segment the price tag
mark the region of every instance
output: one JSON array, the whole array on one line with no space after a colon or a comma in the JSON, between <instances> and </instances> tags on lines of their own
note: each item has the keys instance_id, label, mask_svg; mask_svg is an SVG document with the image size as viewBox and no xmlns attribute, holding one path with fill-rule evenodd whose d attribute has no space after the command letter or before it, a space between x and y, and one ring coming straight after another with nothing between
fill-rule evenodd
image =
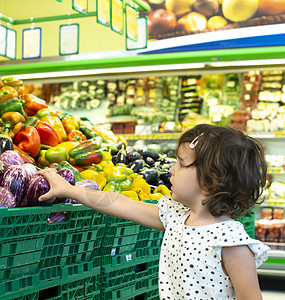
<instances>
[{"instance_id":1,"label":"price tag","mask_svg":"<svg viewBox=\"0 0 285 300\"><path fill-rule=\"evenodd\" d=\"M0 26L0 55L5 56L6 56L7 37L7 28L3 26Z\"/></svg>"},{"instance_id":2,"label":"price tag","mask_svg":"<svg viewBox=\"0 0 285 300\"><path fill-rule=\"evenodd\" d=\"M126 49L129 50L134 50L143 49L147 48L148 34L148 28L147 21L147 17L141 17L137 19L137 33L138 31L137 41L133 41L132 39L127 38L126 41Z\"/></svg>"},{"instance_id":3,"label":"price tag","mask_svg":"<svg viewBox=\"0 0 285 300\"><path fill-rule=\"evenodd\" d=\"M124 19L123 6L123 1L121 0L112 0L111 19L111 29L120 34L123 34Z\"/></svg>"},{"instance_id":4,"label":"price tag","mask_svg":"<svg viewBox=\"0 0 285 300\"><path fill-rule=\"evenodd\" d=\"M97 0L96 3L97 18L97 22L101 24L109 27L110 25L110 17L111 19L110 12L110 0Z\"/></svg>"},{"instance_id":5,"label":"price tag","mask_svg":"<svg viewBox=\"0 0 285 300\"><path fill-rule=\"evenodd\" d=\"M136 42L137 42L137 10L128 4L126 4L126 37Z\"/></svg>"},{"instance_id":6,"label":"price tag","mask_svg":"<svg viewBox=\"0 0 285 300\"><path fill-rule=\"evenodd\" d=\"M7 46L6 57L7 57L11 59L16 59L16 31L9 28L8 27L7 34Z\"/></svg>"},{"instance_id":7,"label":"price tag","mask_svg":"<svg viewBox=\"0 0 285 300\"><path fill-rule=\"evenodd\" d=\"M127 256L126 254L126 261L129 262L127 261L132 261L132 254L128 254Z\"/></svg>"},{"instance_id":8,"label":"price tag","mask_svg":"<svg viewBox=\"0 0 285 300\"><path fill-rule=\"evenodd\" d=\"M88 0L73 0L72 3L72 8L77 11L83 14L88 15Z\"/></svg>"},{"instance_id":9,"label":"price tag","mask_svg":"<svg viewBox=\"0 0 285 300\"><path fill-rule=\"evenodd\" d=\"M42 29L39 27L35 28L32 28L24 29L22 35L23 35L23 39L22 58L25 59L40 58L41 56L41 39L42 33L41 35Z\"/></svg>"},{"instance_id":10,"label":"price tag","mask_svg":"<svg viewBox=\"0 0 285 300\"><path fill-rule=\"evenodd\" d=\"M77 24L72 24L70 25L61 25L60 28L60 33L59 54L61 55L65 55L78 54L79 52L79 25Z\"/></svg>"}]
</instances>

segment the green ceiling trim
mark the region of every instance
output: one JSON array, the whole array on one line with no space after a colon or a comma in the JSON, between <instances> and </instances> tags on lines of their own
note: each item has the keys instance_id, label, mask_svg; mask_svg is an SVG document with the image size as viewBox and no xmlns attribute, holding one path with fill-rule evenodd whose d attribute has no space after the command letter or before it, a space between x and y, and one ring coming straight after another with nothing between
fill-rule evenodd
<instances>
[{"instance_id":1,"label":"green ceiling trim","mask_svg":"<svg viewBox=\"0 0 285 300\"><path fill-rule=\"evenodd\" d=\"M92 17L96 16L96 11L94 12L88 12L88 15L84 15L80 13L70 14L52 16L36 18L22 19L15 19L11 17L6 16L0 13L0 20L2 20L13 25L19 25L35 23L46 22L51 21L55 21L69 19L83 18L88 17ZM140 0L133 0L137 7L138 11L149 11L150 9L149 5L147 3L143 2Z\"/></svg>"},{"instance_id":2,"label":"green ceiling trim","mask_svg":"<svg viewBox=\"0 0 285 300\"><path fill-rule=\"evenodd\" d=\"M102 59L74 60L68 61L64 60L58 61L19 61L13 61L9 63L0 64L0 75L23 74L31 73L54 72L58 71L81 70L108 68L126 67L160 65L183 64L188 63L208 63L220 61L222 62L248 60L271 59L285 59L285 46L280 46L278 47L248 48L243 49L213 50L189 52L185 52L162 54L158 54L140 55L116 58Z\"/></svg>"}]
</instances>

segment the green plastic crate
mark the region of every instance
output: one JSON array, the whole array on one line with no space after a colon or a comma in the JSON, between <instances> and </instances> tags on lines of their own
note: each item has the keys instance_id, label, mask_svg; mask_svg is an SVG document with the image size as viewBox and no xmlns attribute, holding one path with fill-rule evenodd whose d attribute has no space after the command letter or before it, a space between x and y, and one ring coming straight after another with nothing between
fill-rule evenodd
<instances>
[{"instance_id":1,"label":"green plastic crate","mask_svg":"<svg viewBox=\"0 0 285 300\"><path fill-rule=\"evenodd\" d=\"M52 233L57 234L61 232L65 232L71 230L89 228L98 224L102 224L102 215L82 205L63 204L54 205L45 207L29 207L8 209L3 207L0 208L0 241L7 240L13 238L20 238L37 235ZM67 219L61 223L47 223L50 214L56 212L67 212Z\"/></svg>"},{"instance_id":2,"label":"green plastic crate","mask_svg":"<svg viewBox=\"0 0 285 300\"><path fill-rule=\"evenodd\" d=\"M134 297L136 290L135 283L129 283L116 288L110 288L101 292L101 299L104 300L111 300L109 299L115 300L119 299L130 300L134 299Z\"/></svg>"},{"instance_id":3,"label":"green plastic crate","mask_svg":"<svg viewBox=\"0 0 285 300\"><path fill-rule=\"evenodd\" d=\"M7 292L4 296L0 296L0 300L14 300L18 299L25 300L45 299L54 300L63 300L67 299L70 300L85 299L89 298L91 299L100 300L101 285L100 274L100 267L98 267L89 272L81 273L80 275L70 276L63 279L56 280L45 282L40 283L34 282L34 285L29 288L22 289L20 285L18 285L18 290L14 292Z\"/></svg>"},{"instance_id":4,"label":"green plastic crate","mask_svg":"<svg viewBox=\"0 0 285 300\"><path fill-rule=\"evenodd\" d=\"M254 208L251 212L235 220L241 222L244 226L245 230L250 237L254 239L255 237L255 211Z\"/></svg>"}]
</instances>

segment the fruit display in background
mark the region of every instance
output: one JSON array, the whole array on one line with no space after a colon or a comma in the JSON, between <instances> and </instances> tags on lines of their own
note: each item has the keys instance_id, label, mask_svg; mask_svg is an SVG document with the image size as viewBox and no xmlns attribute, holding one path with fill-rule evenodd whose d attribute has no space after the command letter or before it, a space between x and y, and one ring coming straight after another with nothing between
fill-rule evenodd
<instances>
[{"instance_id":1,"label":"fruit display in background","mask_svg":"<svg viewBox=\"0 0 285 300\"><path fill-rule=\"evenodd\" d=\"M279 18L278 15L285 13L285 5L283 0L223 0L170 0L163 1L147 1L152 8L148 14L149 28L149 36L150 40L156 40L186 35L206 32L214 30L222 30L271 24L278 24L284 22L284 16ZM172 14L176 17L177 25L174 29L174 21L171 26L165 24L165 17L168 13ZM206 22L207 26L202 26ZM197 15L190 13L197 13ZM156 2L155 4L150 2Z\"/></svg>"},{"instance_id":2,"label":"fruit display in background","mask_svg":"<svg viewBox=\"0 0 285 300\"><path fill-rule=\"evenodd\" d=\"M229 20L233 22L242 22L247 20L253 17L256 13L258 8L259 0L223 0L222 7L224 17Z\"/></svg>"},{"instance_id":3,"label":"fruit display in background","mask_svg":"<svg viewBox=\"0 0 285 300\"><path fill-rule=\"evenodd\" d=\"M260 15L276 15L280 14L285 13L285 2L282 0L259 0L259 4L258 11Z\"/></svg>"},{"instance_id":4,"label":"fruit display in background","mask_svg":"<svg viewBox=\"0 0 285 300\"><path fill-rule=\"evenodd\" d=\"M197 12L190 12L179 19L177 23L177 28L178 30L193 31L203 31L207 26L207 20L205 16Z\"/></svg>"},{"instance_id":5,"label":"fruit display in background","mask_svg":"<svg viewBox=\"0 0 285 300\"><path fill-rule=\"evenodd\" d=\"M177 23L177 19L175 14L169 11L163 9L159 9L152 12L148 15L148 28L149 34L161 34L169 32L172 32L175 28Z\"/></svg>"},{"instance_id":6,"label":"fruit display in background","mask_svg":"<svg viewBox=\"0 0 285 300\"><path fill-rule=\"evenodd\" d=\"M165 4L166 10L173 12L177 17L181 17L182 16L190 11L192 6L195 1L196 0L165 0Z\"/></svg>"}]
</instances>

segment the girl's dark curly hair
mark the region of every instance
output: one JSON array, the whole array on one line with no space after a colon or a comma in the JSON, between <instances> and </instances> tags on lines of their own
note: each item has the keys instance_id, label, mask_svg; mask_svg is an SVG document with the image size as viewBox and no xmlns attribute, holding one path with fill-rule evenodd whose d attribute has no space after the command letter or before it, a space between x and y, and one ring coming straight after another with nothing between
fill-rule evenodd
<instances>
[{"instance_id":1,"label":"girl's dark curly hair","mask_svg":"<svg viewBox=\"0 0 285 300\"><path fill-rule=\"evenodd\" d=\"M197 170L198 183L202 189L208 193L207 197L203 204L207 204L210 212L213 216L218 217L225 214L233 218L237 218L245 214L252 207L257 203L266 182L267 165L265 159L263 146L259 141L244 134L240 131L231 128L201 124L183 133L177 142L176 153L178 156L178 150L181 144L190 143L197 137L197 143L194 149L195 153L195 161L189 167L194 166Z\"/></svg>"}]
</instances>

